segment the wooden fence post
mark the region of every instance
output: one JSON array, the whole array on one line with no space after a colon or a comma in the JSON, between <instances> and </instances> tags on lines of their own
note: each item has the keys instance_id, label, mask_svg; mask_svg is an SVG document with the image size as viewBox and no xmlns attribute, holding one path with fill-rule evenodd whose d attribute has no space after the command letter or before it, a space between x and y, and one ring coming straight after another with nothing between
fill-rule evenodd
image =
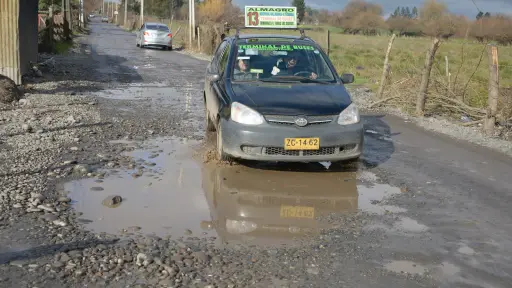
<instances>
[{"instance_id":1,"label":"wooden fence post","mask_svg":"<svg viewBox=\"0 0 512 288\"><path fill-rule=\"evenodd\" d=\"M382 73L380 85L378 90L377 95L378 98L382 98L384 90L384 87L389 74L390 68L389 61L389 57L392 47L394 40L396 36L395 34L392 34L391 39L390 39L385 57L383 69L383 73Z\"/></svg>"},{"instance_id":2,"label":"wooden fence post","mask_svg":"<svg viewBox=\"0 0 512 288\"><path fill-rule=\"evenodd\" d=\"M440 39L435 37L430 48L427 52L423 71L422 75L421 82L417 97L416 110L416 114L419 116L423 116L426 102L427 94L428 87L430 79L430 75L435 56L436 53L440 45Z\"/></svg>"},{"instance_id":3,"label":"wooden fence post","mask_svg":"<svg viewBox=\"0 0 512 288\"><path fill-rule=\"evenodd\" d=\"M198 51L201 52L201 45L200 32L200 28L201 27L197 26L197 39Z\"/></svg>"},{"instance_id":4,"label":"wooden fence post","mask_svg":"<svg viewBox=\"0 0 512 288\"><path fill-rule=\"evenodd\" d=\"M331 30L327 29L326 36L326 44L327 54L329 57L330 53L330 31Z\"/></svg>"},{"instance_id":5,"label":"wooden fence post","mask_svg":"<svg viewBox=\"0 0 512 288\"><path fill-rule=\"evenodd\" d=\"M451 74L449 70L449 61L448 56L445 56L445 71L447 79L447 82L448 92L450 92L452 91L451 86Z\"/></svg>"},{"instance_id":6,"label":"wooden fence post","mask_svg":"<svg viewBox=\"0 0 512 288\"><path fill-rule=\"evenodd\" d=\"M498 50L497 45L489 44L488 47L489 73L488 94L488 105L485 118L484 125L484 130L487 135L493 135L496 121L499 92Z\"/></svg>"}]
</instances>

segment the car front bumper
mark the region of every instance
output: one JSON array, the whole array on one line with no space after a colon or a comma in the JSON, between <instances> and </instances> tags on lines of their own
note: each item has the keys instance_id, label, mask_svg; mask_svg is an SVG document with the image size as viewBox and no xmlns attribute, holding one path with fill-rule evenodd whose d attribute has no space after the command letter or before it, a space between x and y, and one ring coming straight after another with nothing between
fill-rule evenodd
<instances>
[{"instance_id":1,"label":"car front bumper","mask_svg":"<svg viewBox=\"0 0 512 288\"><path fill-rule=\"evenodd\" d=\"M335 121L318 125L311 125L304 127L300 127L293 125L287 125L270 123L266 122L260 125L254 126L240 124L231 120L221 119L219 125L222 125L223 148L225 153L235 158L239 158L249 160L268 161L287 162L303 162L340 161L358 158L362 154L363 144L363 126L362 122L346 126L337 124ZM320 140L320 150L284 150L284 144L285 138L309 138L317 136Z\"/></svg>"}]
</instances>

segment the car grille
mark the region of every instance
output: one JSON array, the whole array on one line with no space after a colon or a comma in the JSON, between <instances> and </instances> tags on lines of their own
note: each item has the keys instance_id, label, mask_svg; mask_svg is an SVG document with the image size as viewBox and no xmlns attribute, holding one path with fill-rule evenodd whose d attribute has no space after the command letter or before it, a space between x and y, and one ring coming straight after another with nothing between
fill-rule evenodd
<instances>
[{"instance_id":1,"label":"car grille","mask_svg":"<svg viewBox=\"0 0 512 288\"><path fill-rule=\"evenodd\" d=\"M298 157L305 156L316 156L333 155L345 153L352 150L356 148L355 143L350 145L331 147L322 147L318 150L286 150L282 147L262 147L246 146L242 146L242 151L247 154L257 155L274 156L294 156Z\"/></svg>"},{"instance_id":2,"label":"car grille","mask_svg":"<svg viewBox=\"0 0 512 288\"><path fill-rule=\"evenodd\" d=\"M306 126L314 125L325 124L332 122L336 116L336 115L311 116L299 116L277 115L264 115L265 118L267 122L274 124L291 125L295 125L295 119L302 117L306 119L307 119L308 123Z\"/></svg>"}]
</instances>

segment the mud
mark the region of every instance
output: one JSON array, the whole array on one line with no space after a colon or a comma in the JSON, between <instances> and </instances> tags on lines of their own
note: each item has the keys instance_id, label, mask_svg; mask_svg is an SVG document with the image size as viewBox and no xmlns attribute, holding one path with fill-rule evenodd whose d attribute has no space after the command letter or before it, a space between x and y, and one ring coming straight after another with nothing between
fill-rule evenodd
<instances>
[{"instance_id":1,"label":"mud","mask_svg":"<svg viewBox=\"0 0 512 288\"><path fill-rule=\"evenodd\" d=\"M302 238L310 238L329 228L339 226L340 222L324 221L327 216L331 219L364 213L379 215L387 213L404 213L406 209L384 204L388 198L401 193L401 189L385 184L374 183L377 177L370 172L361 170L331 171L329 163L314 163L301 165L254 163L238 163L227 165L212 161L200 161L211 149L212 139L205 143L184 138L157 138L142 142L123 140L109 141L113 145L121 145L131 151L124 154L129 158L131 169L106 169L99 171L97 177L74 181L65 184L64 188L73 202L73 206L81 215L81 219L86 228L97 233L105 232L111 234L129 236L145 234L176 238L193 235L201 238L218 237L219 243L232 243L267 246L294 245L302 243ZM102 200L109 195L118 195L122 197L122 203L113 208L102 205ZM402 217L405 228L416 228Z\"/></svg>"}]
</instances>

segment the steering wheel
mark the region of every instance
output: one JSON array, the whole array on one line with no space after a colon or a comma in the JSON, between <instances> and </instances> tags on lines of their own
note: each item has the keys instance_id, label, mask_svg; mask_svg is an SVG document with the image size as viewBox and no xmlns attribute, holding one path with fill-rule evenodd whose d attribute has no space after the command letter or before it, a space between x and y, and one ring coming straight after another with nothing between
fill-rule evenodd
<instances>
[{"instance_id":1,"label":"steering wheel","mask_svg":"<svg viewBox=\"0 0 512 288\"><path fill-rule=\"evenodd\" d=\"M307 77L311 76L312 72L313 71L308 71L305 70L301 71L294 73L294 76L301 76L299 75L304 74L305 76L303 77Z\"/></svg>"}]
</instances>

